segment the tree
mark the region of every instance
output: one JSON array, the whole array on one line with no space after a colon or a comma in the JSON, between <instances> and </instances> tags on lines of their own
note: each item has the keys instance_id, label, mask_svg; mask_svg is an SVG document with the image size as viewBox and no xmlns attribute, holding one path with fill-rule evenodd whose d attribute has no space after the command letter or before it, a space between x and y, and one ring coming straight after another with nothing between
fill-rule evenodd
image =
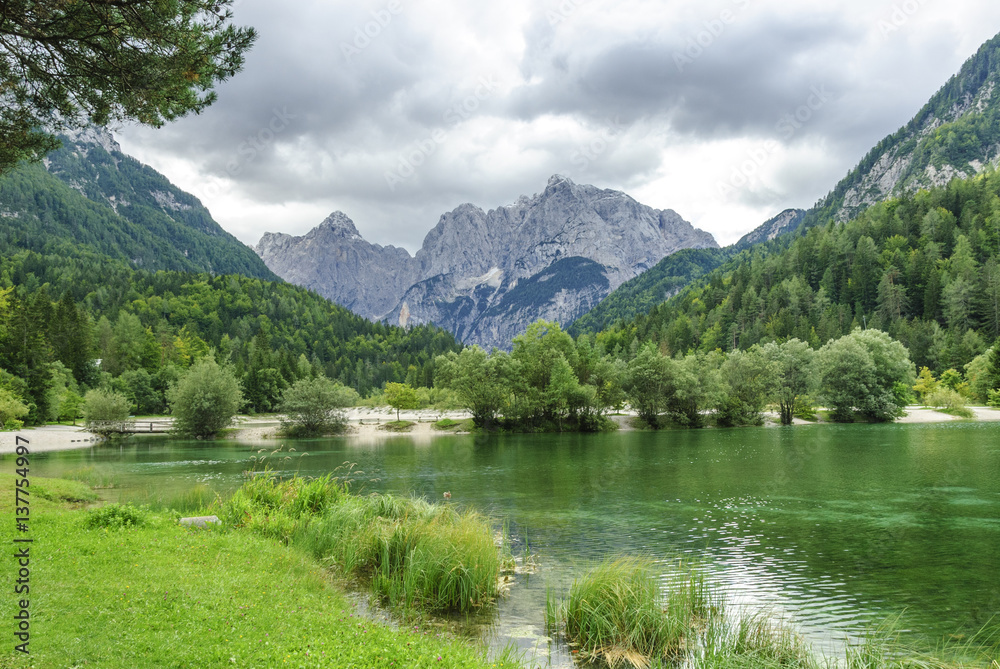
<instances>
[{"instance_id":1,"label":"tree","mask_svg":"<svg viewBox=\"0 0 1000 669\"><path fill-rule=\"evenodd\" d=\"M906 348L882 331L857 329L850 334L828 343L817 353L816 364L823 394L831 409L834 420L845 422L853 421L856 414L876 422L890 421L901 414L905 402L899 391L900 386L912 387L915 376Z\"/></svg>"},{"instance_id":2,"label":"tree","mask_svg":"<svg viewBox=\"0 0 1000 669\"><path fill-rule=\"evenodd\" d=\"M477 428L491 428L503 409L510 394L504 373L510 358L504 354L489 355L476 345L465 348L459 353L452 352L437 357L435 361L435 386L439 388L449 388L455 392L463 406L472 413L472 418Z\"/></svg>"},{"instance_id":3,"label":"tree","mask_svg":"<svg viewBox=\"0 0 1000 669\"><path fill-rule=\"evenodd\" d=\"M399 414L400 410L416 409L418 406L418 398L416 392L410 385L401 383L390 382L385 385L385 396L391 407L397 411L397 421L400 421Z\"/></svg>"},{"instance_id":4,"label":"tree","mask_svg":"<svg viewBox=\"0 0 1000 669\"><path fill-rule=\"evenodd\" d=\"M227 367L221 367L211 355L196 362L179 380L168 394L171 412L174 418L174 428L178 433L201 438L210 438L229 425L244 400L240 386L232 371Z\"/></svg>"},{"instance_id":5,"label":"tree","mask_svg":"<svg viewBox=\"0 0 1000 669\"><path fill-rule=\"evenodd\" d=\"M100 388L88 391L84 397L82 410L86 429L103 437L107 437L125 431L128 426L128 420L130 412L130 402L126 397L109 389Z\"/></svg>"},{"instance_id":6,"label":"tree","mask_svg":"<svg viewBox=\"0 0 1000 669\"><path fill-rule=\"evenodd\" d=\"M6 173L21 160L38 160L59 143L42 129L58 130L128 120L156 127L192 112L199 113L216 100L213 87L242 69L244 55L256 38L254 29L230 26L232 0L99 0L91 2L65 2L61 0L6 0L0 8L0 172Z\"/></svg>"},{"instance_id":7,"label":"tree","mask_svg":"<svg viewBox=\"0 0 1000 669\"><path fill-rule=\"evenodd\" d=\"M732 351L721 366L721 373L727 391L719 410L719 424L724 426L757 425L763 424L763 410L775 384L775 368L761 352L759 347L755 346L748 351Z\"/></svg>"},{"instance_id":8,"label":"tree","mask_svg":"<svg viewBox=\"0 0 1000 669\"><path fill-rule=\"evenodd\" d=\"M796 339L792 339L781 344L772 342L763 346L761 350L763 356L772 363L776 382L772 389L774 399L778 402L782 425L791 425L797 398L807 395L814 386L812 368L815 353L806 342Z\"/></svg>"},{"instance_id":9,"label":"tree","mask_svg":"<svg viewBox=\"0 0 1000 669\"><path fill-rule=\"evenodd\" d=\"M281 420L285 432L291 436L318 436L329 432L342 431L346 425L346 408L354 405L358 398L357 392L331 380L324 376L301 378L284 391L280 408L284 415Z\"/></svg>"},{"instance_id":10,"label":"tree","mask_svg":"<svg viewBox=\"0 0 1000 669\"><path fill-rule=\"evenodd\" d=\"M642 420L655 429L660 426L660 415L665 411L675 375L676 362L662 355L654 344L650 343L642 347L636 356L627 365L622 385L626 396L630 404Z\"/></svg>"}]
</instances>

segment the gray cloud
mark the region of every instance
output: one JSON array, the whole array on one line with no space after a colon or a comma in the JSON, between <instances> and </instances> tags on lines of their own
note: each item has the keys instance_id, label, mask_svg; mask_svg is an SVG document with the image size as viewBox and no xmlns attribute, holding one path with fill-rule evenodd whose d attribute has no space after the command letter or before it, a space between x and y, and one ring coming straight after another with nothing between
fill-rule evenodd
<instances>
[{"instance_id":1,"label":"gray cloud","mask_svg":"<svg viewBox=\"0 0 1000 669\"><path fill-rule=\"evenodd\" d=\"M219 88L219 101L207 111L159 130L122 128L122 144L206 201L219 221L251 243L267 230L302 232L319 223L325 210L343 209L372 241L416 247L441 213L467 200L489 209L540 190L551 173L662 198L651 205L699 212L705 223L749 227L787 206L808 206L829 190L875 142L907 121L931 95L1000 24L1000 6L974 0L939 9L929 4L888 35L878 24L893 6L875 7L865 0L790 5L778 0L682 0L668 5L650 0L564 0L541 6L529 0L494 6L443 0L369 0L356 3L275 3L245 0L237 5L237 22L256 26L262 35L241 73ZM772 181L737 194L729 204L714 201L710 184L756 142L771 139L791 152L774 166ZM828 97L790 137L778 126L783 116L808 104L818 87ZM712 214L722 204L738 209ZM390 175L407 173L396 184Z\"/></svg>"}]
</instances>

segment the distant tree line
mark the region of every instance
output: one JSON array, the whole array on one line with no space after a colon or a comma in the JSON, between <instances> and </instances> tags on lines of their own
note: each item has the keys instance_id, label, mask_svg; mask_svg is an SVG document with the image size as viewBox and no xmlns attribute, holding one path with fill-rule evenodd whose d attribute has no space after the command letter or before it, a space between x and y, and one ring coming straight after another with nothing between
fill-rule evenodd
<instances>
[{"instance_id":1,"label":"distant tree line","mask_svg":"<svg viewBox=\"0 0 1000 669\"><path fill-rule=\"evenodd\" d=\"M691 352L671 356L664 346L649 341L629 352L607 352L599 338L595 347L587 334L573 340L557 324L539 321L515 339L511 353L495 350L490 354L475 346L440 356L436 364L436 384L455 393L463 407L470 411L477 426L484 429L597 431L609 428L608 411L628 404L650 428L671 425L700 428L710 422L722 426L761 425L768 406L777 408L782 424L790 424L795 416L814 417L817 404L828 408L831 420L883 422L895 419L918 392L927 400L927 385L920 385L906 347L882 331L857 329L816 348L796 338L753 345L747 350ZM972 362L967 377L952 369L943 376L963 399L1000 402L1000 349L997 345ZM921 378L939 383L925 367Z\"/></svg>"},{"instance_id":2,"label":"distant tree line","mask_svg":"<svg viewBox=\"0 0 1000 669\"><path fill-rule=\"evenodd\" d=\"M145 272L99 256L64 258L25 251L0 259L0 418L36 423L77 417L86 390L103 386L126 396L134 414L159 414L169 410L170 390L197 361L210 358L231 371L242 388L242 410L254 412L277 411L286 389L299 380L324 377L365 395L381 390L387 382L404 382L418 388L433 384L435 356L461 349L451 334L430 325L405 329L368 321L309 291L288 284L235 275L217 276L179 272ZM24 407L2 414L3 401Z\"/></svg>"}]
</instances>

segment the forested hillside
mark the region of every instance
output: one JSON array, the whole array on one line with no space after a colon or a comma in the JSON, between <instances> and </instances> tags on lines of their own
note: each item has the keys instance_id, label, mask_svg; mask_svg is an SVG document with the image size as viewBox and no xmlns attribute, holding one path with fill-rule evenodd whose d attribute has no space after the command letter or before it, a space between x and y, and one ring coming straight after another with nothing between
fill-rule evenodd
<instances>
[{"instance_id":1,"label":"forested hillside","mask_svg":"<svg viewBox=\"0 0 1000 669\"><path fill-rule=\"evenodd\" d=\"M914 363L934 370L959 369L987 349L1000 334L1000 173L990 172L976 178L952 181L948 186L904 195L873 206L849 223L829 222L741 253L645 315L601 331L597 338L607 351L635 349L639 342L653 341L669 352L746 349L759 342L798 338L816 347L861 327L883 329L906 346Z\"/></svg>"},{"instance_id":2,"label":"forested hillside","mask_svg":"<svg viewBox=\"0 0 1000 669\"><path fill-rule=\"evenodd\" d=\"M29 408L28 422L41 422L67 412L86 388L107 385L128 396L136 412L164 412L166 388L198 358L214 353L218 360L231 364L243 385L248 411L274 410L284 388L297 379L320 373L353 387L364 395L390 381L406 381L417 386L432 384L434 356L460 348L450 334L430 326L405 330L368 321L307 290L283 283L236 275L217 276L182 272L135 270L124 263L78 248L70 258L25 251L0 258L0 396L20 398Z\"/></svg>"},{"instance_id":3,"label":"forested hillside","mask_svg":"<svg viewBox=\"0 0 1000 669\"><path fill-rule=\"evenodd\" d=\"M7 256L21 249L67 256L78 246L127 263L138 269L159 270L206 271L218 274L241 274L260 278L277 279L251 249L221 228L197 199L172 185L163 175L120 152L108 132L94 128L77 139L63 138L64 148L49 154L44 164L24 165L0 180L0 254Z\"/></svg>"}]
</instances>

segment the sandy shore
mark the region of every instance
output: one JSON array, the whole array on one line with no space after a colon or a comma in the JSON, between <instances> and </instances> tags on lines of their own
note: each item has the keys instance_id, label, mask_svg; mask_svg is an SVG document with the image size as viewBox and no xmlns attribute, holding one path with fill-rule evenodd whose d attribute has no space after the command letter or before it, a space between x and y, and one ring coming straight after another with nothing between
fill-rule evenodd
<instances>
[{"instance_id":1,"label":"sandy shore","mask_svg":"<svg viewBox=\"0 0 1000 669\"><path fill-rule=\"evenodd\" d=\"M388 407L376 409L354 408L348 412L348 433L344 436L371 441L380 441L404 434L420 443L425 443L442 434L457 434L435 429L434 423L444 418L461 421L470 417L470 413L459 411L441 412L430 410L400 411L400 419L414 423L409 432L401 433L383 429L385 424L396 420L396 412ZM16 436L29 440L28 447L31 453L88 448L100 443L100 438L79 427L60 425L50 425L13 432L0 432L0 454L15 453ZM261 417L239 416L237 420L237 429L228 435L229 439L250 442L276 442L282 440L278 433L280 425L276 417ZM902 424L946 423L963 419L928 408L910 405L906 410L906 415L895 422ZM981 407L969 407L975 413L975 421L993 422L1000 421L1000 409ZM632 430L630 415L610 416L624 432ZM768 414L768 425L772 426L778 423L777 414ZM815 424L795 419L795 425Z\"/></svg>"}]
</instances>

